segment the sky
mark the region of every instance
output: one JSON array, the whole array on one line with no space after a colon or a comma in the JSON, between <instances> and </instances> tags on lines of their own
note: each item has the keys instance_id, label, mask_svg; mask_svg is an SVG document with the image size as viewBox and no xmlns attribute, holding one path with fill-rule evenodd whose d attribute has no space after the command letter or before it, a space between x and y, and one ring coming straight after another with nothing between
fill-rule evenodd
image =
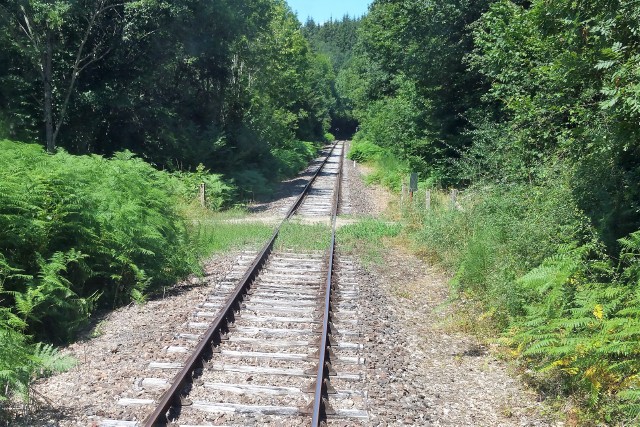
<instances>
[{"instance_id":1,"label":"sky","mask_svg":"<svg viewBox=\"0 0 640 427\"><path fill-rule=\"evenodd\" d=\"M304 24L309 16L317 23L323 23L332 18L337 21L347 14L353 17L358 17L365 14L372 0L287 0L292 10L297 13L299 20Z\"/></svg>"}]
</instances>

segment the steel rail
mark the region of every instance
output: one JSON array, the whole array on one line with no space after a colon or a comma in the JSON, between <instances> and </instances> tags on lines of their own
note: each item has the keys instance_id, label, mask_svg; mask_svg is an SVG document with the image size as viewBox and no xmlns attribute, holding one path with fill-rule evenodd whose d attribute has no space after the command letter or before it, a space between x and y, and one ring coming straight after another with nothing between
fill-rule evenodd
<instances>
[{"instance_id":1,"label":"steel rail","mask_svg":"<svg viewBox=\"0 0 640 427\"><path fill-rule=\"evenodd\" d=\"M332 147L329 153L308 183L306 185L303 190L287 213L284 219L278 228L278 230L283 223L292 216L301 204L304 198L307 194L311 186L326 164L331 155L335 149L338 142L336 141Z\"/></svg>"},{"instance_id":2,"label":"steel rail","mask_svg":"<svg viewBox=\"0 0 640 427\"><path fill-rule=\"evenodd\" d=\"M232 320L246 292L268 258L282 226L295 212L308 192L312 184L320 173L337 145L337 141L316 171L274 232L269 241L265 244L228 299L199 342L181 370L175 375L169 388L160 398L154 411L142 423L146 427L166 426L169 422L167 415L171 408L181 406L181 399L185 389L193 382L194 370L202 368L206 357L212 353L212 345L216 340L220 341L229 321Z\"/></svg>"},{"instance_id":3,"label":"steel rail","mask_svg":"<svg viewBox=\"0 0 640 427\"><path fill-rule=\"evenodd\" d=\"M312 416L312 427L318 427L320 423L326 419L326 404L324 396L328 394L328 380L330 368L329 351L330 344L329 340L330 328L332 280L335 250L336 224L336 219L338 211L338 207L341 191L341 183L344 152L344 147L340 157L337 181L337 186L333 196L332 219L331 218L332 230L331 242L329 250L329 262L324 300L324 307L322 329L319 350L319 356L318 367L316 377L315 391Z\"/></svg>"}]
</instances>

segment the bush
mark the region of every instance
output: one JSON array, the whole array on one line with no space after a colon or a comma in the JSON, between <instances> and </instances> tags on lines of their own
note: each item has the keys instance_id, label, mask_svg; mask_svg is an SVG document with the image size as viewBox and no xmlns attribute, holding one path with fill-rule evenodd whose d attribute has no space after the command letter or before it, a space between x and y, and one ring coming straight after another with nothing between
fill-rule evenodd
<instances>
[{"instance_id":1,"label":"bush","mask_svg":"<svg viewBox=\"0 0 640 427\"><path fill-rule=\"evenodd\" d=\"M543 184L489 185L467 189L458 197L463 210L452 209L445 194L433 194L431 211L411 212L414 244L420 251L455 271L453 285L457 291L480 306L480 312L472 312L474 324L480 321L496 330L503 331L504 342L511 346L515 355L537 370L532 379L543 389L572 396L586 408L587 416L607 423L618 420L634 420L640 413L640 295L637 288L640 281L640 230L619 241L622 251L618 262L610 257L586 215L580 210L567 175L550 174Z\"/></svg>"},{"instance_id":2,"label":"bush","mask_svg":"<svg viewBox=\"0 0 640 427\"><path fill-rule=\"evenodd\" d=\"M525 185L474 187L461 194L459 199L464 210L451 209L446 197L433 197L432 210L422 214L414 240L421 251L428 253L456 271L454 284L459 291L473 296L482 302L486 311L494 313L497 328L506 327L511 319L524 313L526 304L533 297L526 290L515 286L516 279L542 263L544 259L557 253L560 248L568 244L581 244L594 241L594 234L590 228L587 219L576 206L575 201L565 180L558 178L541 186Z\"/></svg>"},{"instance_id":3,"label":"bush","mask_svg":"<svg viewBox=\"0 0 640 427\"><path fill-rule=\"evenodd\" d=\"M375 163L376 167L373 172L366 177L366 181L369 183L377 183L393 190L400 191L403 180L406 180L410 170L406 162L399 160L396 156L389 152L384 152Z\"/></svg>"},{"instance_id":4,"label":"bush","mask_svg":"<svg viewBox=\"0 0 640 427\"><path fill-rule=\"evenodd\" d=\"M236 172L233 176L233 183L237 189L236 198L243 199L248 199L255 200L261 197L266 196L272 193L272 186L269 180L265 177L263 173L258 170L252 169L246 169Z\"/></svg>"},{"instance_id":5,"label":"bush","mask_svg":"<svg viewBox=\"0 0 640 427\"><path fill-rule=\"evenodd\" d=\"M283 148L275 148L271 150L271 153L275 159L276 163L277 175L280 178L287 178L293 176L306 167L309 161L313 159L317 152L317 148L312 142L295 141L287 143Z\"/></svg>"},{"instance_id":6,"label":"bush","mask_svg":"<svg viewBox=\"0 0 640 427\"><path fill-rule=\"evenodd\" d=\"M348 154L348 158L355 161L360 162L366 162L375 161L379 159L383 154L385 152L383 148L375 144L365 141L353 141L350 150Z\"/></svg>"},{"instance_id":7,"label":"bush","mask_svg":"<svg viewBox=\"0 0 640 427\"><path fill-rule=\"evenodd\" d=\"M543 384L560 384L561 391L579 398L593 415L606 422L628 420L636 420L640 412L640 390L637 382L640 371L640 298L637 287L640 280L640 231L620 240L623 250L618 267L602 251L603 245L588 244L579 247L565 246L538 266L517 280L517 285L527 290L532 297L526 304L526 315L514 320L506 341L512 345L520 356L538 369L537 380Z\"/></svg>"},{"instance_id":8,"label":"bush","mask_svg":"<svg viewBox=\"0 0 640 427\"><path fill-rule=\"evenodd\" d=\"M324 142L331 142L335 141L336 138L335 137L332 133L328 132L327 131L324 135Z\"/></svg>"},{"instance_id":9,"label":"bush","mask_svg":"<svg viewBox=\"0 0 640 427\"><path fill-rule=\"evenodd\" d=\"M63 152L49 156L38 146L4 141L0 142L0 282L7 297L2 303L27 323L27 332L53 340L67 340L88 318L94 306L114 306L143 298L147 294L168 285L197 268L197 256L189 244L184 224L175 207L178 201L175 178L126 153L117 154L111 161L98 156L74 157Z\"/></svg>"},{"instance_id":10,"label":"bush","mask_svg":"<svg viewBox=\"0 0 640 427\"><path fill-rule=\"evenodd\" d=\"M216 211L228 205L232 200L232 196L236 190L234 186L223 179L222 175L216 174L211 174L201 163L197 168L195 172L177 172L173 174L178 179L173 181L176 186L176 190L183 198L187 204L191 204L199 200L201 182L205 184L206 207Z\"/></svg>"},{"instance_id":11,"label":"bush","mask_svg":"<svg viewBox=\"0 0 640 427\"><path fill-rule=\"evenodd\" d=\"M20 327L25 325L12 314L7 308L0 309L0 402L5 401L14 394L26 401L29 396L29 385L35 378L44 376L54 372L66 371L75 364L74 360L65 356L61 356L51 345L39 344L31 344L26 336L20 332Z\"/></svg>"}]
</instances>

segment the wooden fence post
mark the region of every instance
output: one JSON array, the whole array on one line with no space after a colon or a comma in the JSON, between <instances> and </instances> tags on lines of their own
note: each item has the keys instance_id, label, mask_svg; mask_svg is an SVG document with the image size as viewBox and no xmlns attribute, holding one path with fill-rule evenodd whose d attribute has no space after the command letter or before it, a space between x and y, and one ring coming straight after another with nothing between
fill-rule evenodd
<instances>
[{"instance_id":1,"label":"wooden fence post","mask_svg":"<svg viewBox=\"0 0 640 427\"><path fill-rule=\"evenodd\" d=\"M200 203L202 207L206 207L206 185L203 181L202 183L200 183L199 191L199 195Z\"/></svg>"},{"instance_id":2,"label":"wooden fence post","mask_svg":"<svg viewBox=\"0 0 640 427\"><path fill-rule=\"evenodd\" d=\"M452 189L450 194L451 204L451 209L456 209L456 205L457 199L458 190L454 189Z\"/></svg>"}]
</instances>

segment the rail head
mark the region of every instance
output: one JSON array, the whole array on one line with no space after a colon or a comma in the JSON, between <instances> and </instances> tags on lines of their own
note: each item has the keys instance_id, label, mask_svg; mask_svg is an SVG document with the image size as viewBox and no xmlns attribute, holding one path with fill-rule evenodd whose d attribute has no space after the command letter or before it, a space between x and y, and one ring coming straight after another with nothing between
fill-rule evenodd
<instances>
[{"instance_id":1,"label":"rail head","mask_svg":"<svg viewBox=\"0 0 640 427\"><path fill-rule=\"evenodd\" d=\"M185 389L193 380L194 371L202 366L205 356L211 352L212 344L226 326L228 319L232 317L235 309L243 299L246 292L269 256L282 226L296 211L333 152L337 145L337 141L316 171L274 232L270 239L263 247L249 268L240 280L218 315L213 321L185 363L183 368L175 375L170 386L160 398L153 412L144 420L143 425L149 427L166 426L169 422L167 415L173 406L180 406L180 399ZM333 222L335 222L335 209ZM340 161L342 165L342 155Z\"/></svg>"},{"instance_id":2,"label":"rail head","mask_svg":"<svg viewBox=\"0 0 640 427\"><path fill-rule=\"evenodd\" d=\"M293 216L293 215L297 210L308 193L311 186L315 181L326 164L331 156L337 145L339 141L336 141L329 152L329 153L322 162L312 177L306 185L300 195L296 199L294 203L287 213L285 217L285 221Z\"/></svg>"},{"instance_id":3,"label":"rail head","mask_svg":"<svg viewBox=\"0 0 640 427\"><path fill-rule=\"evenodd\" d=\"M318 366L315 383L314 399L312 413L312 426L317 427L326 417L326 410L323 398L326 391L322 389L325 387L325 379L328 379L327 356L329 349L329 339L328 341L331 306L332 279L335 253L336 227L336 220L339 206L339 202L341 191L342 171L344 151L340 155L336 189L334 190L332 212L332 233L331 242L329 250L329 263L325 285L325 289L322 330L320 342Z\"/></svg>"},{"instance_id":4,"label":"rail head","mask_svg":"<svg viewBox=\"0 0 640 427\"><path fill-rule=\"evenodd\" d=\"M211 351L211 347L216 337L220 335L228 320L232 315L236 307L242 299L245 293L271 252L279 231L279 227L264 246L236 287L217 316L213 321L180 371L174 376L171 386L161 397L155 409L146 419L143 424L146 427L164 426L168 424L167 414L173 406L178 406L184 389L192 382L194 371L202 365L205 355Z\"/></svg>"}]
</instances>

